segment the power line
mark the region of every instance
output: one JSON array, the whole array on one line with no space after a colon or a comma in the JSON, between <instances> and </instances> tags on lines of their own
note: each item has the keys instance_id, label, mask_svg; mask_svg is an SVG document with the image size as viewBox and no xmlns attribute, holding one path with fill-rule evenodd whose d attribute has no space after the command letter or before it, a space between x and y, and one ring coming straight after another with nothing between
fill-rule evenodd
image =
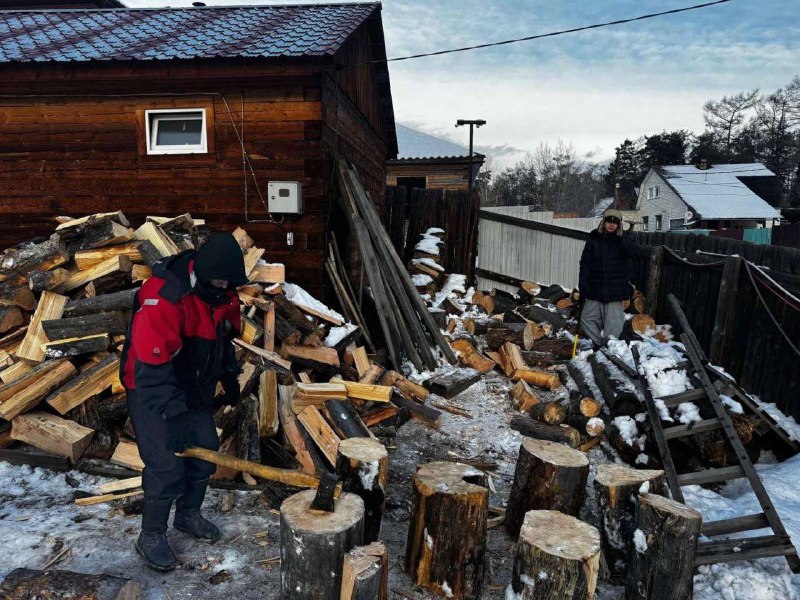
<instances>
[{"instance_id":1,"label":"power line","mask_svg":"<svg viewBox=\"0 0 800 600\"><path fill-rule=\"evenodd\" d=\"M611 26L620 25L675 14L697 10L730 2L733 0L716 0L686 7L659 12L646 14L635 17L615 20L541 34L506 40L438 51L391 58L377 59L351 65L343 65L337 68L345 68L355 66L359 64L370 64L395 62L468 51L517 43L558 36Z\"/></svg>"}]
</instances>

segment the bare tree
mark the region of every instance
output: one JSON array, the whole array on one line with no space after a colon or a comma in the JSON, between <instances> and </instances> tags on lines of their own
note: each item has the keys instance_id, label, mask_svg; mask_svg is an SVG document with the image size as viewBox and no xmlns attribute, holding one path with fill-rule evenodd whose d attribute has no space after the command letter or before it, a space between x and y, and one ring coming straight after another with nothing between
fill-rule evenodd
<instances>
[{"instance_id":1,"label":"bare tree","mask_svg":"<svg viewBox=\"0 0 800 600\"><path fill-rule=\"evenodd\" d=\"M711 129L719 139L724 140L725 151L730 154L733 141L746 118L747 112L759 102L760 96L758 88L730 96L725 96L719 101L710 100L704 104L704 118L707 128Z\"/></svg>"}]
</instances>

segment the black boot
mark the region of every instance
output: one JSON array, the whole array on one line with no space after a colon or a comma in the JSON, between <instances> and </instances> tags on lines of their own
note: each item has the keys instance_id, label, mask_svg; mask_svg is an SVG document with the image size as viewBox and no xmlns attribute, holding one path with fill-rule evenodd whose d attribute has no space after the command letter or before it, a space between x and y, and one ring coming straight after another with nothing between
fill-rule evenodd
<instances>
[{"instance_id":1,"label":"black boot","mask_svg":"<svg viewBox=\"0 0 800 600\"><path fill-rule=\"evenodd\" d=\"M145 500L142 518L142 530L135 545L137 552L141 555L148 567L160 572L166 572L171 571L177 566L178 562L166 538L166 532L169 514L172 504L171 500L163 501Z\"/></svg>"},{"instance_id":2,"label":"black boot","mask_svg":"<svg viewBox=\"0 0 800 600\"><path fill-rule=\"evenodd\" d=\"M199 481L186 481L183 496L177 500L173 526L178 530L190 535L199 540L212 544L219 540L221 536L220 530L212 523L203 517L200 513L200 508L203 502L208 484L208 479Z\"/></svg>"}]
</instances>

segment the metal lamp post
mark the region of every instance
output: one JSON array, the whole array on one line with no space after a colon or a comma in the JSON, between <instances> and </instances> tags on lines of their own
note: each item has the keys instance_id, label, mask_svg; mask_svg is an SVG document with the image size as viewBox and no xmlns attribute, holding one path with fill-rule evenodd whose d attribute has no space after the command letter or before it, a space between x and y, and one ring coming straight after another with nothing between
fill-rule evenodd
<instances>
[{"instance_id":1,"label":"metal lamp post","mask_svg":"<svg viewBox=\"0 0 800 600\"><path fill-rule=\"evenodd\" d=\"M469 120L467 119L458 119L456 125L456 127L468 125L470 129L469 150L469 170L468 174L469 188L469 193L471 198L473 185L473 150L474 128L478 128L486 124L486 120L478 119Z\"/></svg>"}]
</instances>

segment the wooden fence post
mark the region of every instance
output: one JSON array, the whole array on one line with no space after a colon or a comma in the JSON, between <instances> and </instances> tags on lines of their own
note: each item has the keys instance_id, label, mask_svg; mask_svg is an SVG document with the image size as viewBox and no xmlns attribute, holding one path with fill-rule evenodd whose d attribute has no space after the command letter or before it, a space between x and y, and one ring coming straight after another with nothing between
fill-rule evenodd
<instances>
[{"instance_id":1,"label":"wooden fence post","mask_svg":"<svg viewBox=\"0 0 800 600\"><path fill-rule=\"evenodd\" d=\"M729 351L729 346L733 338L733 328L735 321L735 308L742 258L735 256L730 256L725 259L717 305L716 315L710 345L710 360L716 364L724 365Z\"/></svg>"},{"instance_id":2,"label":"wooden fence post","mask_svg":"<svg viewBox=\"0 0 800 600\"><path fill-rule=\"evenodd\" d=\"M653 248L650 260L647 283L646 306L646 312L655 318L657 305L659 284L661 276L664 248L661 246Z\"/></svg>"}]
</instances>

